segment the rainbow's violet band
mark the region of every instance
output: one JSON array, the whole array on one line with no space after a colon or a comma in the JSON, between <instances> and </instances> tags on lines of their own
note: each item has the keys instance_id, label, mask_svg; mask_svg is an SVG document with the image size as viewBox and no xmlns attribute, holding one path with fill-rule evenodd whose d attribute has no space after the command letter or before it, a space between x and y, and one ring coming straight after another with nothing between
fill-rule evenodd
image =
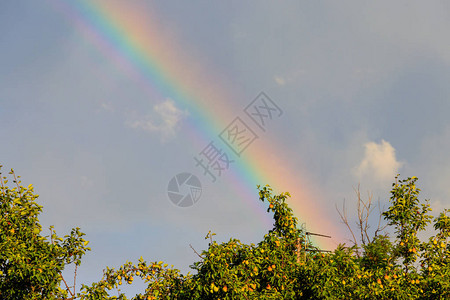
<instances>
[{"instance_id":1,"label":"rainbow's violet band","mask_svg":"<svg viewBox=\"0 0 450 300\"><path fill-rule=\"evenodd\" d=\"M243 107L230 107L228 100L236 95L220 86L219 72L210 70L202 70L202 60L186 55L181 49L186 49L187 45L180 46L174 32L158 23L158 17L147 7L148 3L143 1L127 5L127 1L91 1L83 0L77 1L51 0L52 4L68 18L84 36L91 42L105 55L116 63L150 95L159 95L161 100L171 98L179 107L189 112L188 125L188 133L198 145L199 151L211 141L216 140L218 135L233 119L236 111L242 111ZM245 151L245 155L236 159L228 171L231 175L223 177L241 198L262 215L263 222L271 222L264 208L257 199L256 184L269 184L278 192L289 191L292 196L290 203L301 223L306 223L309 230L340 237L341 233L331 221L332 217L324 214L324 208L313 200L321 197L312 186L301 172L291 165L284 149L261 138ZM336 247L336 242L325 239L317 239L315 244L327 249Z\"/></svg>"}]
</instances>

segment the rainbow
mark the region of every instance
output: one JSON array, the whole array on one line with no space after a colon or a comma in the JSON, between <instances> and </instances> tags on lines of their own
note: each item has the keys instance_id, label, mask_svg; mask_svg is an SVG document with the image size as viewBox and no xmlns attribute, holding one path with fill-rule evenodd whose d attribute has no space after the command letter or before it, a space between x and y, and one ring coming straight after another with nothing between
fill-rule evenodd
<instances>
[{"instance_id":1,"label":"rainbow","mask_svg":"<svg viewBox=\"0 0 450 300\"><path fill-rule=\"evenodd\" d=\"M179 51L187 46L180 47L180 40L174 32L163 28L158 20L158 16L147 7L147 2L141 1L128 6L126 1L109 0L105 1L80 1L50 0L53 6L60 12L98 49L138 83L142 89L152 95L159 94L161 99L170 98L180 107L190 112L188 131L194 141L204 147L224 129L236 116L235 111L241 111L243 107L231 108L227 99L243 99L235 93L230 92L233 88L224 88L225 81L218 73L204 68L209 65L199 57L186 56L190 51ZM331 216L322 215L323 208L312 199L320 198L320 192L307 180L307 176L301 176L299 171L291 168L287 157L283 157L284 150L261 138L258 142L258 147L248 147L244 155L226 172L233 172L232 176L224 177L220 180L228 180L239 196L261 213L264 222L271 222L262 205L257 199L256 185L269 183L277 192L289 191L292 196L290 204L301 223L306 223L309 230L341 237L341 232L336 230L336 226L329 221ZM337 240L320 239L314 243L325 249L335 249ZM254 99L245 99L245 104Z\"/></svg>"}]
</instances>

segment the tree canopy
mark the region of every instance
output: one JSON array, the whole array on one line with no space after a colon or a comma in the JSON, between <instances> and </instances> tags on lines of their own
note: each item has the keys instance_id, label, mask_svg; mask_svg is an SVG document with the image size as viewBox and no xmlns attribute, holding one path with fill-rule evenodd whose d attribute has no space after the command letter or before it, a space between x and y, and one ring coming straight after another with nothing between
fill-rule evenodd
<instances>
[{"instance_id":1,"label":"tree canopy","mask_svg":"<svg viewBox=\"0 0 450 300\"><path fill-rule=\"evenodd\" d=\"M260 201L269 202L267 212L273 215L274 222L273 227L258 244L246 244L234 238L224 243L217 243L211 231L205 237L210 241L207 249L197 254L200 259L191 265L193 273L183 274L177 269L162 262L148 262L141 258L137 263L128 262L116 268L106 268L101 279L89 285L83 284L79 292L69 286L62 275L64 268L69 264L79 265L83 256L89 249L78 228L73 229L70 234L61 239L51 226L49 236L43 236L38 216L42 209L36 202L38 196L34 194L32 186L22 187L12 171L14 187L9 187L6 177L1 177L0 204L0 299L129 299L120 289L123 285L132 284L135 278L141 278L146 284L145 290L130 299L450 299L450 293L450 247L448 243L450 231L450 218L446 209L436 218L431 217L429 203L419 200L420 189L416 187L416 177L400 180L396 177L391 190L390 207L381 214L388 226L387 231L376 231L373 237L364 236L364 226L360 226L363 241L350 246L341 243L333 252L327 253L307 243L307 233L298 226L298 220L288 205L289 193L274 195L270 186L258 187ZM426 240L419 240L418 233L425 230L431 222L436 232Z\"/></svg>"},{"instance_id":2,"label":"tree canopy","mask_svg":"<svg viewBox=\"0 0 450 300\"><path fill-rule=\"evenodd\" d=\"M53 227L50 227L50 236L42 236L41 227L38 217L43 208L35 202L39 195L34 194L33 186L24 187L11 169L10 175L14 178L12 187L7 186L9 178L0 176L0 299L68 299L68 286L62 276L62 272L66 266L72 264L79 266L83 255L89 250L87 246L88 242L81 237L85 235L76 228L72 229L70 233L62 238L57 235Z\"/></svg>"}]
</instances>

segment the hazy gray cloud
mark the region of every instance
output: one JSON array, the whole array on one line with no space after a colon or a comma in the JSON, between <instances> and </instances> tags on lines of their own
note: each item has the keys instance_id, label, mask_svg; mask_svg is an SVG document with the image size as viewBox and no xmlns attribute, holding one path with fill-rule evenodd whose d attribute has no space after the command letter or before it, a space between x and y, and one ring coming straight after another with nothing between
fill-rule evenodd
<instances>
[{"instance_id":1,"label":"hazy gray cloud","mask_svg":"<svg viewBox=\"0 0 450 300\"><path fill-rule=\"evenodd\" d=\"M450 166L448 153L450 153L450 126L446 126L446 127L422 139L420 149L418 149L419 154L418 159L414 167L409 170L408 176L417 175L419 178L419 185L422 190L423 198L430 199L433 210L433 214L437 215L439 213L445 208L449 208L450 182ZM422 174L426 174L426 176L421 176Z\"/></svg>"}]
</instances>

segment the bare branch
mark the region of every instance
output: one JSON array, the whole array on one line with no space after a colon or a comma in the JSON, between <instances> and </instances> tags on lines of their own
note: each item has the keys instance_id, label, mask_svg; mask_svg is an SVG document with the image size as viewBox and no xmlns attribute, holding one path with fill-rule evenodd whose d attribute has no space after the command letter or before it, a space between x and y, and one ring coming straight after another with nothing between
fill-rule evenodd
<instances>
[{"instance_id":1,"label":"bare branch","mask_svg":"<svg viewBox=\"0 0 450 300\"><path fill-rule=\"evenodd\" d=\"M372 205L373 194L369 193L368 194L368 199L367 204L363 201L361 200L363 203L366 211L365 212L364 229L364 233L366 237L367 241L367 243L371 243L370 238L368 232L369 227L370 229L369 221L369 217L373 210Z\"/></svg>"},{"instance_id":2,"label":"bare branch","mask_svg":"<svg viewBox=\"0 0 450 300\"><path fill-rule=\"evenodd\" d=\"M17 181L17 178L14 171L12 170L14 169L11 169L10 174L12 174L14 178L14 181L12 181L16 184L19 195L20 198L22 195L21 189L20 188L19 181Z\"/></svg>"},{"instance_id":3,"label":"bare branch","mask_svg":"<svg viewBox=\"0 0 450 300\"><path fill-rule=\"evenodd\" d=\"M342 213L338 208L336 204L336 209L342 221L346 226L349 230L353 238L353 242L356 246L357 245L357 241L352 229L351 228L348 222L347 213L345 206L345 198L343 204Z\"/></svg>"},{"instance_id":4,"label":"bare branch","mask_svg":"<svg viewBox=\"0 0 450 300\"><path fill-rule=\"evenodd\" d=\"M77 274L77 269L78 265L75 265L74 279L73 292L73 296L75 293L76 280Z\"/></svg>"},{"instance_id":5,"label":"bare branch","mask_svg":"<svg viewBox=\"0 0 450 300\"><path fill-rule=\"evenodd\" d=\"M189 244L190 248L194 251L194 253L198 254L196 255L199 256L203 261L203 257L195 250L191 244Z\"/></svg>"},{"instance_id":6,"label":"bare branch","mask_svg":"<svg viewBox=\"0 0 450 300\"><path fill-rule=\"evenodd\" d=\"M60 272L60 275L66 287L66 289L70 294L73 298L74 297L74 293L72 293L72 292L67 284L67 283L64 278L62 274Z\"/></svg>"},{"instance_id":7,"label":"bare branch","mask_svg":"<svg viewBox=\"0 0 450 300\"><path fill-rule=\"evenodd\" d=\"M387 224L386 223L383 227L379 227L381 226L382 215L383 217L382 212L384 210L384 206L382 210L380 207L380 202L378 199L377 203L378 201L379 216L378 225L376 231L375 230L374 237L376 237L377 236L379 232L383 231L387 226Z\"/></svg>"},{"instance_id":8,"label":"bare branch","mask_svg":"<svg viewBox=\"0 0 450 300\"><path fill-rule=\"evenodd\" d=\"M366 245L365 241L365 238L363 232L364 224L363 220L364 218L364 211L361 207L361 203L364 207L365 205L366 204L362 201L360 191L360 186L359 183L357 188L354 188L354 190L357 196L357 209L358 221L357 225L360 231L361 239L362 244Z\"/></svg>"},{"instance_id":9,"label":"bare branch","mask_svg":"<svg viewBox=\"0 0 450 300\"><path fill-rule=\"evenodd\" d=\"M5 187L1 171L0 173L0 180L2 191L3 197L5 194L5 189L4 189ZM0 166L1 168L1 164Z\"/></svg>"},{"instance_id":10,"label":"bare branch","mask_svg":"<svg viewBox=\"0 0 450 300\"><path fill-rule=\"evenodd\" d=\"M356 202L356 206L357 219L355 222L357 227L359 231L359 236L360 240L358 242L355 233L350 226L344 199L342 211L338 209L336 204L336 210L337 210L342 221L347 227L353 237L353 241L350 239L348 240L354 243L357 247L360 242L362 246L372 242L374 237L375 237L383 230L387 227L387 225L381 226L382 215L382 211L380 207L380 202L378 201L379 218L377 226L375 231L373 235L368 231L371 227L369 218L376 208L373 201L373 193L368 193L368 197L365 202L361 196L360 189L360 185L358 184L357 188L353 188L355 193L357 197ZM359 251L356 251L357 255L360 255Z\"/></svg>"}]
</instances>

